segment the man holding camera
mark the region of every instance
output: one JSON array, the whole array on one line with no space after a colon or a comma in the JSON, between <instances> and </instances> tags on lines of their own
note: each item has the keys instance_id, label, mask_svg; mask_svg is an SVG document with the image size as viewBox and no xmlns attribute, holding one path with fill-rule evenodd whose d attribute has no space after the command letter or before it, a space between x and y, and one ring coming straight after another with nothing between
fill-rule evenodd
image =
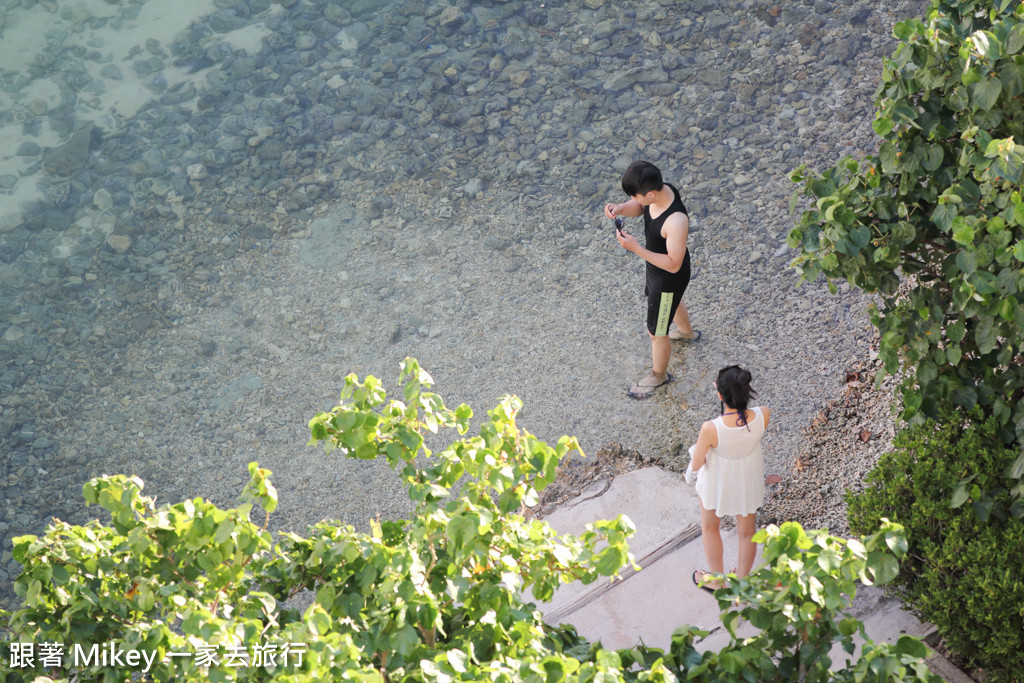
<instances>
[{"instance_id":1,"label":"man holding camera","mask_svg":"<svg viewBox=\"0 0 1024 683\"><path fill-rule=\"evenodd\" d=\"M671 340L694 342L700 339L702 333L693 330L682 298L690 279L690 258L687 246L689 223L687 211L676 188L664 182L660 170L648 161L635 161L625 172L621 181L622 188L630 199L622 204L608 203L604 210L607 217L615 220L621 217L644 216L645 232L645 247L641 246L635 238L621 230L620 221L616 222L616 237L623 248L634 253L646 261L647 328L652 342L652 372L635 383L626 394L633 399L649 398L659 387L673 380L667 369L671 353ZM670 321L674 321L677 329L669 330Z\"/></svg>"}]
</instances>

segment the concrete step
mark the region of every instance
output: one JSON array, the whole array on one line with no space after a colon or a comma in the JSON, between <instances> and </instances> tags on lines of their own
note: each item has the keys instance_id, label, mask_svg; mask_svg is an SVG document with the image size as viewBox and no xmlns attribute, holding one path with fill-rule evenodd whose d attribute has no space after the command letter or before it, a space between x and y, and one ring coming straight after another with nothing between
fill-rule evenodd
<instances>
[{"instance_id":1,"label":"concrete step","mask_svg":"<svg viewBox=\"0 0 1024 683\"><path fill-rule=\"evenodd\" d=\"M695 646L701 651L718 650L729 642L729 635L721 623L717 600L691 583L693 570L707 568L700 536L699 502L693 488L685 484L678 474L652 466L622 474L610 481L598 482L545 518L559 533L580 535L591 522L627 514L638 530L629 544L641 571L626 569L618 581L602 580L588 586L573 584L561 588L541 609L549 623L572 623L583 637L611 649L629 648L641 642L652 647L668 649L674 629L686 623L711 632ZM934 628L919 621L896 600L875 587L861 585L849 613L861 620L871 641L894 643L903 634L924 638L934 633ZM933 652L928 664L932 671L953 683L968 683L970 679L941 655ZM736 565L736 533L722 531L726 568ZM842 668L846 659L859 657L859 647L851 658L838 645L832 650L833 669ZM747 623L739 627L740 635L751 635L757 631Z\"/></svg>"}]
</instances>

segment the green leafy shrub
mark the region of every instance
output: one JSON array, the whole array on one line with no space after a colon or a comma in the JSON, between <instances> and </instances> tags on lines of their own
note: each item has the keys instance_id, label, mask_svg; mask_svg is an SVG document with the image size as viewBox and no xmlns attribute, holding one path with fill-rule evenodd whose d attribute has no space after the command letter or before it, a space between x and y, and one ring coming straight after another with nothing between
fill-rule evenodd
<instances>
[{"instance_id":1,"label":"green leafy shrub","mask_svg":"<svg viewBox=\"0 0 1024 683\"><path fill-rule=\"evenodd\" d=\"M339 406L310 420L312 441L351 458L384 458L401 477L416 508L411 519L374 523L369 534L333 523L317 523L304 534L282 533L276 542L266 530L266 517L276 508L277 494L266 471L251 463L244 505L226 511L200 499L159 507L142 493L143 481L122 476L93 478L84 488L86 499L110 512L110 522L74 526L54 521L43 535L15 538L15 556L24 568L14 587L23 604L5 617L7 633L0 633L0 683L46 680L75 681L403 681L589 682L606 681L939 681L925 666L926 648L919 640L904 636L894 644L865 644L858 659L831 673L829 652L834 641L853 654L853 635L865 636L861 622L843 616L860 582L884 584L894 577L908 545L901 526L887 521L866 538L842 540L789 523L759 532L765 562L756 572L716 592L731 640L720 652L698 652L693 643L707 633L686 625L676 631L668 652L642 645L613 652L586 641L570 626L550 627L532 599L547 600L559 585L613 577L633 560L626 543L634 528L627 517L592 523L581 536L558 536L548 524L519 514L554 477L560 459L579 446L565 436L553 448L515 425L519 399L505 396L472 437L465 436L472 411L466 406L448 410L414 359L403 363L403 399L388 401L378 379L347 377ZM149 654L146 667L97 655L111 645ZM436 454L425 449L424 433L453 428L460 437ZM64 645L65 657L58 665L41 657L43 644ZM741 618L760 630L754 638L739 638L734 629ZM255 503L264 510L262 527L249 519ZM71 647L98 654L83 661L72 657ZM200 648L217 653L216 661L198 659ZM40 646L29 663L25 651ZM301 593L309 606L295 606Z\"/></svg>"},{"instance_id":2,"label":"green leafy shrub","mask_svg":"<svg viewBox=\"0 0 1024 683\"><path fill-rule=\"evenodd\" d=\"M844 158L822 173L800 166L790 176L800 186L790 205L805 207L787 240L799 253L793 264L805 280L842 279L879 297L871 315L880 335L879 355L889 373L904 369L907 378L902 387L902 417L912 423L936 416L945 403L969 409L978 404L1001 421L1005 440L1024 439L1024 199L1021 192L1024 157L1024 7L1020 0L932 0L925 18L897 23L893 32L900 44L883 63L873 126L879 137L879 153L862 159Z\"/></svg>"},{"instance_id":3,"label":"green leafy shrub","mask_svg":"<svg viewBox=\"0 0 1024 683\"><path fill-rule=\"evenodd\" d=\"M894 584L907 604L935 626L951 646L972 664L986 669L990 681L1020 681L1024 666L1024 520L1008 512L1020 500L1010 496L1009 484L1019 485L1007 475L1018 457L1016 449L1007 447L998 436L999 424L995 417L981 423L978 414L970 416L954 412L939 423L931 421L905 429L897 435L893 451L883 456L868 477L868 487L861 493L848 496L850 525L853 530L874 529L881 518L889 518L905 526L911 545Z\"/></svg>"}]
</instances>

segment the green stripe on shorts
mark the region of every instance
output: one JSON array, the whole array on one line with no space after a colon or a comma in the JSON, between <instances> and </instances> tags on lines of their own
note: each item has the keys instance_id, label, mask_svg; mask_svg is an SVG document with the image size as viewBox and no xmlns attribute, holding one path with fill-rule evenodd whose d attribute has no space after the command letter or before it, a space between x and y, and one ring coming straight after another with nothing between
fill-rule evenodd
<instances>
[{"instance_id":1,"label":"green stripe on shorts","mask_svg":"<svg viewBox=\"0 0 1024 683\"><path fill-rule=\"evenodd\" d=\"M673 293L669 292L662 292L661 297L655 333L655 336L663 336L667 335L670 322L671 309L673 297Z\"/></svg>"}]
</instances>

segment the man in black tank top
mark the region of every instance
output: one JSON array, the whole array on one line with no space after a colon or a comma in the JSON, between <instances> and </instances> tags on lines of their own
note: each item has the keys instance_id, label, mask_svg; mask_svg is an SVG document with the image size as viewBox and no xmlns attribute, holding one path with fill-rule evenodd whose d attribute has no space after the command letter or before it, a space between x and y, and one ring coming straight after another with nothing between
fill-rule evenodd
<instances>
[{"instance_id":1,"label":"man in black tank top","mask_svg":"<svg viewBox=\"0 0 1024 683\"><path fill-rule=\"evenodd\" d=\"M637 161L630 165L622 177L622 188L630 199L622 204L608 203L604 209L608 218L643 216L645 225L645 247L632 236L619 230L615 234L622 248L634 253L646 261L646 293L648 300L647 328L652 342L652 372L635 383L626 394L632 398L641 399L652 396L656 388L673 380L667 369L671 353L671 340L693 342L700 338L700 332L693 330L682 298L690 278L690 258L687 246L689 223L687 211L676 188L663 182L660 170L648 161ZM677 330L669 330L670 320L675 322Z\"/></svg>"}]
</instances>

